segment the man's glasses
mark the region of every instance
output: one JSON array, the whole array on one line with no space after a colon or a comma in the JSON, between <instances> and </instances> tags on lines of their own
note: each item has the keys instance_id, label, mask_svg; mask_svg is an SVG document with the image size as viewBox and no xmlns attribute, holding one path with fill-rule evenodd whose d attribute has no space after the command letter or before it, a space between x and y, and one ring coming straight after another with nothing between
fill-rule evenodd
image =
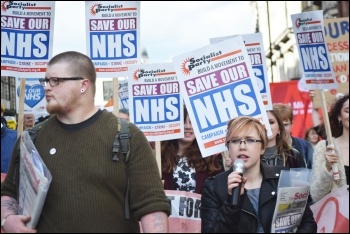
<instances>
[{"instance_id":1,"label":"man's glasses","mask_svg":"<svg viewBox=\"0 0 350 234\"><path fill-rule=\"evenodd\" d=\"M257 140L252 138L249 138L245 139L234 139L230 141L227 143L231 142L234 146L235 145L237 146L242 144L240 143L244 142L245 145L252 145L257 142L264 142L261 140Z\"/></svg>"},{"instance_id":2,"label":"man's glasses","mask_svg":"<svg viewBox=\"0 0 350 234\"><path fill-rule=\"evenodd\" d=\"M85 78L79 77L53 77L49 78L45 78L39 79L40 85L44 86L44 88L47 84L48 82L52 87L54 86L58 86L60 82L70 80L82 80Z\"/></svg>"}]
</instances>

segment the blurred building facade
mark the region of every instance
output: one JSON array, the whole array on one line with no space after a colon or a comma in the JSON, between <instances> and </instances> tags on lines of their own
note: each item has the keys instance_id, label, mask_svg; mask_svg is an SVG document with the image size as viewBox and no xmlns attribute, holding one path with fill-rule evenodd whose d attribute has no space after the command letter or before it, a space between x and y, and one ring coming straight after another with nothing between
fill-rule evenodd
<instances>
[{"instance_id":1,"label":"blurred building facade","mask_svg":"<svg viewBox=\"0 0 350 234\"><path fill-rule=\"evenodd\" d=\"M15 77L3 76L1 76L1 101L4 105L5 106L5 110L10 110L15 113L16 101L16 90L15 81Z\"/></svg>"},{"instance_id":2,"label":"blurred building facade","mask_svg":"<svg viewBox=\"0 0 350 234\"><path fill-rule=\"evenodd\" d=\"M272 82L278 82L296 79L300 79L302 72L300 65L299 56L292 25L291 15L302 12L318 10L323 10L324 18L347 17L349 16L349 1L273 1L252 1L251 4L255 11L256 19L256 32L261 32L262 34L267 62L269 81Z\"/></svg>"}]
</instances>

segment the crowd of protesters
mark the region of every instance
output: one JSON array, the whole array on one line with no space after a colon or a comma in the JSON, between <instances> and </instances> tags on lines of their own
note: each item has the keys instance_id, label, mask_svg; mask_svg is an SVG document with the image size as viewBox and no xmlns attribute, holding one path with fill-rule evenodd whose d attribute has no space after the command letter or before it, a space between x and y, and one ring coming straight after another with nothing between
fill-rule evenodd
<instances>
[{"instance_id":1,"label":"crowd of protesters","mask_svg":"<svg viewBox=\"0 0 350 234\"><path fill-rule=\"evenodd\" d=\"M293 111L290 105L277 103L267 113L272 135L268 136L265 127L252 117L241 116L228 121L226 141L227 151L203 158L199 148L188 112L184 105L184 138L161 142L161 178L157 178L156 164L152 148L141 131L131 123L133 154L132 166L128 169L133 180L131 184L132 220L121 223L112 222L100 230L110 231L123 230L127 232L138 230L140 220L145 231L163 231L167 229L166 217L171 213L164 190L176 190L202 194L202 232L270 232L272 215L276 205L276 196L258 195L271 185L275 190L279 179L277 175L282 169L299 168L308 168L314 172L310 188L311 198L315 203L332 191L345 185L349 185L349 94L336 99L329 109L329 116L332 138L325 136L324 125L313 115L314 126L305 130L305 139L294 137L291 130L293 125ZM98 230L94 223L96 218L87 214L94 214L99 207L90 202L101 196L122 210L124 188L127 182L124 177L113 172L113 168L107 162L101 161L95 163L99 151L108 154L108 150L100 148L96 141L101 140L104 146L113 143L115 131L104 124L113 123L115 116L93 106L96 76L90 59L78 52L68 52L55 56L48 66L47 77L42 82L46 91L51 93L47 106L50 115L38 118L36 122L33 114L24 114L23 130L28 130L36 124L46 121L45 128L35 143L54 174L54 181L38 224L38 230L45 231L65 231ZM10 203L16 204L18 184L12 179L18 166L18 149L17 131L8 129L6 120L3 116L5 106L1 103L1 172L10 174L12 178L6 178L2 192L2 227L10 232L19 227L21 231L30 232L37 231L24 226L31 218L19 216L11 207ZM65 176L66 168L58 167L52 160L53 149L49 140L55 141L55 147L60 147L59 155L77 163L79 169L74 169L72 164L57 156L61 163L72 169L72 173L77 172L79 178L89 177L85 170L91 168L86 164L88 160L101 178L105 178L106 182L83 179L85 188L71 180L68 184L79 188L70 188L57 181L58 179L68 182ZM304 232L316 232L317 226L308 203L297 231ZM234 206L227 202L232 196L231 190L242 183L240 192L241 206ZM243 159L246 169L244 177L233 170L236 159ZM85 72L80 72L71 65L77 58L84 61L84 67L92 68ZM72 208L81 215L77 218L72 219L67 216L61 220L65 212L64 208ZM129 121L129 110L124 108L119 110L119 117ZM111 214L121 215L105 202L98 202ZM74 152L87 158L83 160L69 157L68 152ZM100 210L98 214L100 221L112 218ZM137 170L143 170L142 177L147 180L147 185L139 184L140 174ZM94 194L84 196L88 201L78 198L83 190ZM340 178L338 183L333 180L333 173L336 169L339 173ZM113 188L113 181L109 180L109 176L121 183L118 188ZM88 206L81 211L72 202L72 195L76 204ZM75 225L72 221L82 222L86 227L82 228ZM268 207L261 203L261 196L268 200ZM70 111L66 111L73 105L81 107ZM98 185L105 189L100 191L92 189ZM65 202L55 205L55 198ZM94 137L94 142L85 132L91 133ZM108 134L97 132L103 128ZM115 197L119 196L118 201L112 202ZM150 226L158 222L160 226ZM71 86L65 85L72 80ZM66 78L57 79L60 75ZM87 142L79 141L86 138ZM220 191L225 191L223 197ZM138 201L138 196L144 198ZM69 102L67 96L72 98ZM163 190L161 186L163 179Z\"/></svg>"}]
</instances>

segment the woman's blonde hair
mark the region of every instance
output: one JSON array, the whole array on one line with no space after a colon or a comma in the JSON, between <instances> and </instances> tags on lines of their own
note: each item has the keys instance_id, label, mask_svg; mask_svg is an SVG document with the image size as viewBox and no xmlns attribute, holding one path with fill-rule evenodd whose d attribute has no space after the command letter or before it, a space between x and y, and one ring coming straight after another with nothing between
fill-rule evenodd
<instances>
[{"instance_id":1,"label":"woman's blonde hair","mask_svg":"<svg viewBox=\"0 0 350 234\"><path fill-rule=\"evenodd\" d=\"M265 149L267 146L268 137L267 135L267 131L264 125L261 124L260 121L255 118L248 116L242 116L234 118L228 122L227 126L226 143L227 148L228 146L228 142L235 138L238 135L246 135L254 129L256 129L258 133L260 139L256 139L258 140L262 140L262 149Z\"/></svg>"}]
</instances>

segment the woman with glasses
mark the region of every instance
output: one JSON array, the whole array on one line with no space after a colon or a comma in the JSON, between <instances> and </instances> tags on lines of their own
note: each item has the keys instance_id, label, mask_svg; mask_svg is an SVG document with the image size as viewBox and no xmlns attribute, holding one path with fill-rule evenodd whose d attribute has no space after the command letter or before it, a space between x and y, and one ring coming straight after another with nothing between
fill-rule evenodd
<instances>
[{"instance_id":1,"label":"woman with glasses","mask_svg":"<svg viewBox=\"0 0 350 234\"><path fill-rule=\"evenodd\" d=\"M287 141L286 136L285 130L282 118L278 110L274 107L272 110L268 110L267 114L269 121L271 127L272 135L268 137L267 146L262 158L263 162L264 162L270 165L276 165L283 166L289 168L306 168L306 163L302 155L295 149L290 147Z\"/></svg>"},{"instance_id":2,"label":"woman with glasses","mask_svg":"<svg viewBox=\"0 0 350 234\"><path fill-rule=\"evenodd\" d=\"M201 201L201 210L202 232L207 233L219 233L223 232L238 233L267 233L271 232L271 224L276 204L277 192L280 171L287 168L276 166L271 166L261 162L261 158L265 150L268 143L267 133L265 128L257 119L247 116L240 116L229 121L227 126L226 144L229 154L233 161L239 160L243 160L245 169L242 176L238 171L232 170L225 171L214 177L211 177L205 181ZM300 224L297 229L297 232L306 232L313 233L317 231L317 225L313 217L313 213L307 204ZM240 183L239 200L237 205L232 204L232 190L239 187Z\"/></svg>"}]
</instances>

